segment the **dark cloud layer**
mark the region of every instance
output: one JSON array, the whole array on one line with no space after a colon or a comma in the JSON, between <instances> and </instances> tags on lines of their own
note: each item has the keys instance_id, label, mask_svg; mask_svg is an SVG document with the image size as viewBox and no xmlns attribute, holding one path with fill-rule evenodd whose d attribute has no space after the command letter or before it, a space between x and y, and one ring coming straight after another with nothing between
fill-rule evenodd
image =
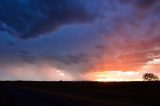
<instances>
[{"instance_id":1,"label":"dark cloud layer","mask_svg":"<svg viewBox=\"0 0 160 106\"><path fill-rule=\"evenodd\" d=\"M101 9L105 9L102 11L105 12L104 10L106 9L110 10L114 12L115 11L114 7L118 9L115 9L118 11L120 5L119 2L123 4L128 3L135 6L135 8L138 8L144 11L150 9L157 4L158 0L130 0L112 1L100 0L99 2L95 0L69 0L71 1L63 0L13 0L15 1L9 0L1 0L0 7L0 30L3 31L7 31L18 37L23 38L23 39L30 38L45 34L56 30L61 26L68 24L75 23L81 23L88 22L96 18L98 15L107 14L107 10L106 13L102 13Z\"/></svg>"},{"instance_id":2,"label":"dark cloud layer","mask_svg":"<svg viewBox=\"0 0 160 106\"><path fill-rule=\"evenodd\" d=\"M158 0L120 0L127 3L131 3L129 4L134 5L140 9L149 9L150 8L158 2Z\"/></svg>"},{"instance_id":3,"label":"dark cloud layer","mask_svg":"<svg viewBox=\"0 0 160 106\"><path fill-rule=\"evenodd\" d=\"M94 7L92 10L88 10L86 6L85 7L85 2L80 0L69 0L71 1L63 0L13 0L15 1L9 0L1 0L0 7L0 30L3 31L8 31L13 33L17 36L21 38L27 38L34 37L50 32L55 30L62 25L73 23L81 23L91 21L95 16L95 12ZM89 4L92 5L92 2Z\"/></svg>"},{"instance_id":4,"label":"dark cloud layer","mask_svg":"<svg viewBox=\"0 0 160 106\"><path fill-rule=\"evenodd\" d=\"M80 53L79 54L69 55L64 55L66 56L61 55L57 55L47 58L50 60L55 62L59 62L64 64L67 65L71 65L83 63L85 62L86 64L88 61L88 56L89 58L88 54Z\"/></svg>"}]
</instances>

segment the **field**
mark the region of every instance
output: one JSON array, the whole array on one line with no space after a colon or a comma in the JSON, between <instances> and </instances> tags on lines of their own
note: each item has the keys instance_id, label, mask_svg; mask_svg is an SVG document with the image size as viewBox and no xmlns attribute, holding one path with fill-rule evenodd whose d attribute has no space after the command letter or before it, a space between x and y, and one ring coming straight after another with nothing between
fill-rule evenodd
<instances>
[{"instance_id":1,"label":"field","mask_svg":"<svg viewBox=\"0 0 160 106\"><path fill-rule=\"evenodd\" d=\"M160 93L160 82L157 81L153 82L92 82L86 81L68 82L64 81L52 82L47 82L25 81L3 81L1 82L0 83L0 106L160 106L160 99L159 101Z\"/></svg>"}]
</instances>

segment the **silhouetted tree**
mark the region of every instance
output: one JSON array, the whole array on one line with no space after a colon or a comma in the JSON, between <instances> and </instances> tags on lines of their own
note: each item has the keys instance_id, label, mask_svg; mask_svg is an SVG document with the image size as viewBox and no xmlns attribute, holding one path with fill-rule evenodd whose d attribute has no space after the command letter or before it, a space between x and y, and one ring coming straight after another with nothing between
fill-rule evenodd
<instances>
[{"instance_id":1,"label":"silhouetted tree","mask_svg":"<svg viewBox=\"0 0 160 106\"><path fill-rule=\"evenodd\" d=\"M146 81L158 81L159 80L158 76L157 76L152 73L145 73L143 76L143 80Z\"/></svg>"}]
</instances>

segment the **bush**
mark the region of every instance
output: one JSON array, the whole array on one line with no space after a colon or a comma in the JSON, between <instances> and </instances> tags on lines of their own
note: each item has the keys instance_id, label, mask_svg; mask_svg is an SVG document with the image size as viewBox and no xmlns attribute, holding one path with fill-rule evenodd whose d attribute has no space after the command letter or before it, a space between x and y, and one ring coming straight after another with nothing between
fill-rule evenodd
<instances>
[{"instance_id":1,"label":"bush","mask_svg":"<svg viewBox=\"0 0 160 106\"><path fill-rule=\"evenodd\" d=\"M152 73L145 73L143 76L143 80L146 81L158 81L159 80L158 76L157 76Z\"/></svg>"}]
</instances>

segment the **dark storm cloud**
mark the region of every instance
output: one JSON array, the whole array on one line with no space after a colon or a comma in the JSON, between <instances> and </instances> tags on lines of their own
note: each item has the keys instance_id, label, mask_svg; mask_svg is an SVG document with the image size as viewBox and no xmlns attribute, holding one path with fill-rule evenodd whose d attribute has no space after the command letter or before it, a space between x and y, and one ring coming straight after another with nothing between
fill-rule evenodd
<instances>
[{"instance_id":1,"label":"dark storm cloud","mask_svg":"<svg viewBox=\"0 0 160 106\"><path fill-rule=\"evenodd\" d=\"M0 30L3 31L8 31L17 36L21 38L26 38L35 37L41 34L43 34L56 30L59 26L71 23L80 22L78 23L90 21L94 18L95 18L95 11L93 7L92 10L88 8L91 4L92 6L92 1L88 0L86 1L90 1L90 5L86 6L84 1L78 0L29 0L1 0L0 3Z\"/></svg>"},{"instance_id":2,"label":"dark storm cloud","mask_svg":"<svg viewBox=\"0 0 160 106\"><path fill-rule=\"evenodd\" d=\"M26 50L20 50L20 52L19 50L20 54L25 55L30 55L30 52Z\"/></svg>"},{"instance_id":3,"label":"dark storm cloud","mask_svg":"<svg viewBox=\"0 0 160 106\"><path fill-rule=\"evenodd\" d=\"M121 0L122 3L128 3L135 6L136 7L138 7L140 9L148 9L155 5L159 0Z\"/></svg>"},{"instance_id":4,"label":"dark storm cloud","mask_svg":"<svg viewBox=\"0 0 160 106\"><path fill-rule=\"evenodd\" d=\"M137 5L136 6L142 9L146 9L150 8L155 4L157 4L155 3L159 0L136 0L133 2Z\"/></svg>"},{"instance_id":5,"label":"dark storm cloud","mask_svg":"<svg viewBox=\"0 0 160 106\"><path fill-rule=\"evenodd\" d=\"M13 46L15 46L15 42L13 42L9 41L8 44L8 45Z\"/></svg>"},{"instance_id":6,"label":"dark storm cloud","mask_svg":"<svg viewBox=\"0 0 160 106\"><path fill-rule=\"evenodd\" d=\"M54 61L52 62L57 62L61 63L65 65L71 65L83 63L87 63L89 59L89 55L85 53L78 53L80 54L76 54L70 55L72 54L66 55L57 55L50 57L49 56L49 60Z\"/></svg>"}]
</instances>

